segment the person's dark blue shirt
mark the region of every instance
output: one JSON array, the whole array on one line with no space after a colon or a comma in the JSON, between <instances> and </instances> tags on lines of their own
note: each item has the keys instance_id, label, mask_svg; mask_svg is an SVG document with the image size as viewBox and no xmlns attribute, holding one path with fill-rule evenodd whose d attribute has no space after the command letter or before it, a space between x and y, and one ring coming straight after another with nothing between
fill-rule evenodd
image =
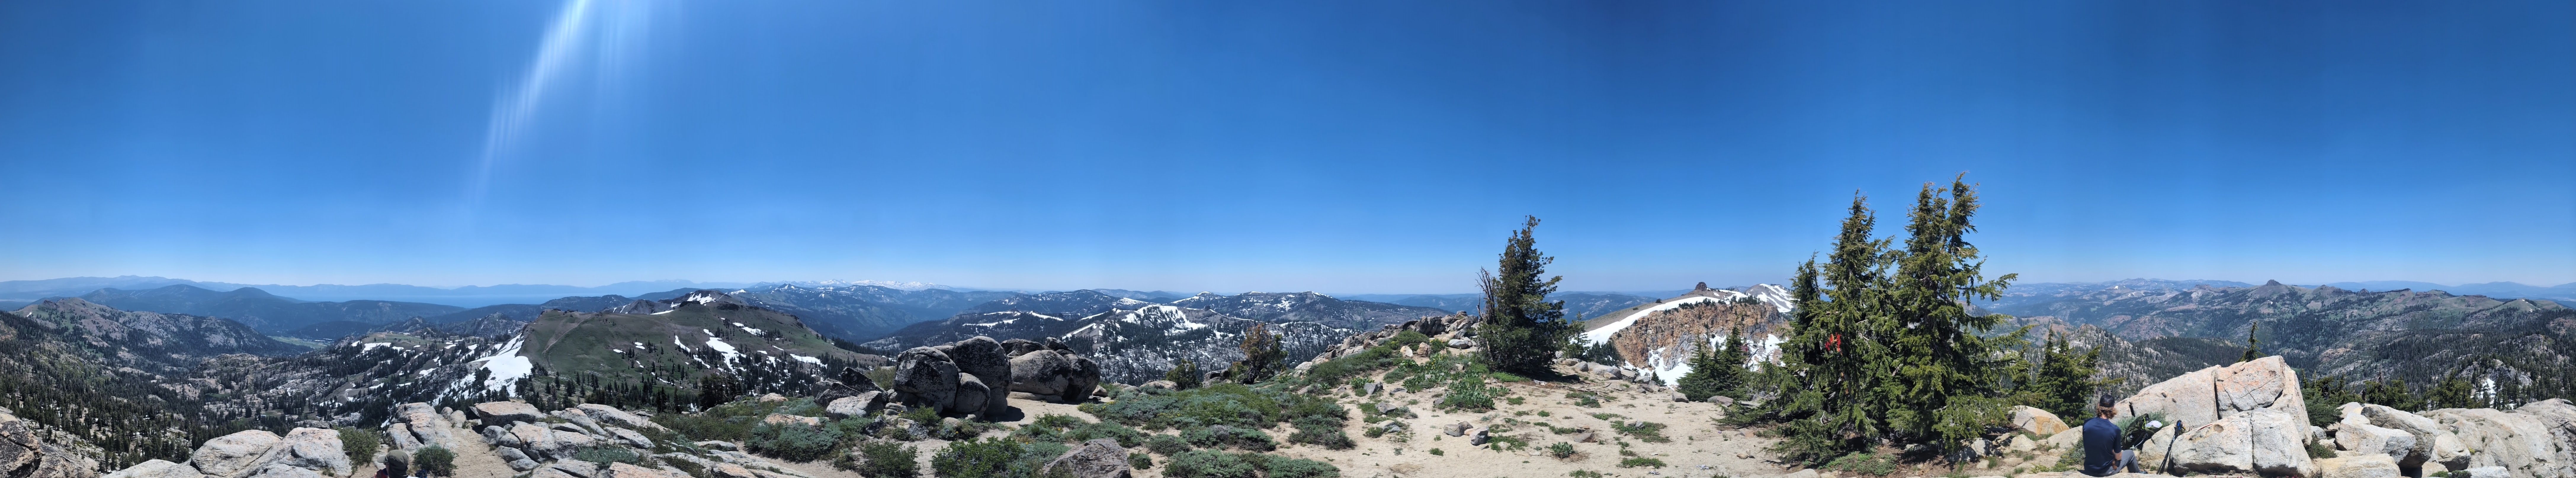
<instances>
[{"instance_id":1,"label":"person's dark blue shirt","mask_svg":"<svg viewBox=\"0 0 2576 478\"><path fill-rule=\"evenodd\" d=\"M2121 432L2120 427L2110 421L2097 416L2086 421L2082 427L2082 444L2085 455L2083 473L2092 476L2106 476L2112 474L2119 461L2118 457Z\"/></svg>"}]
</instances>

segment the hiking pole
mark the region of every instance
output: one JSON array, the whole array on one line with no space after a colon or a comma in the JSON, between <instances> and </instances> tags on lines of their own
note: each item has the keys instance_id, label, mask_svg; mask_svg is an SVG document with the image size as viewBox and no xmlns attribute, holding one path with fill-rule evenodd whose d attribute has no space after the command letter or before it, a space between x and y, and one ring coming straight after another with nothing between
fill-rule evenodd
<instances>
[{"instance_id":1,"label":"hiking pole","mask_svg":"<svg viewBox=\"0 0 2576 478\"><path fill-rule=\"evenodd\" d=\"M2168 449L2159 465L2159 472L2166 474L2171 475L2170 469L2173 459L2173 449L2176 443L2180 441L2184 432L2182 430L2184 424L2181 420L2177 419L2174 424L2170 425L2171 429L2176 431L2175 436L2168 440Z\"/></svg>"}]
</instances>

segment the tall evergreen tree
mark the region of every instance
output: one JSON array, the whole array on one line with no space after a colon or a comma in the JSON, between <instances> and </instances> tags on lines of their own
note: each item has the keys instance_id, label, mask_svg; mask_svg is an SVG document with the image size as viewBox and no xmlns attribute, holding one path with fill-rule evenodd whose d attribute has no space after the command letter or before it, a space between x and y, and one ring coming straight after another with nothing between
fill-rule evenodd
<instances>
[{"instance_id":1,"label":"tall evergreen tree","mask_svg":"<svg viewBox=\"0 0 2576 478\"><path fill-rule=\"evenodd\" d=\"M1971 218L1979 207L1973 187L1960 176L1946 189L1926 183L1920 191L1907 228L1909 236L1899 257L1889 296L1895 327L1886 330L1891 341L1895 380L1887 392L1896 402L1889 413L1892 424L1899 432L1925 439L1947 451L1983 434L1987 425L2005 421L2008 410L1999 390L2016 357L2004 351L2020 347L2028 329L1991 337L1981 335L2010 317L2002 314L1973 315L1966 310L1975 300L1994 300L2018 275L2009 273L1989 281L1982 274L1983 259L1964 236L1975 231Z\"/></svg>"},{"instance_id":2,"label":"tall evergreen tree","mask_svg":"<svg viewBox=\"0 0 2576 478\"><path fill-rule=\"evenodd\" d=\"M1490 364L1501 370L1533 374L1545 374L1552 356L1574 331L1564 318L1562 301L1550 302L1544 299L1556 291L1562 277L1541 278L1545 268L1553 259L1535 249L1533 231L1539 220L1532 216L1527 218L1524 227L1510 236L1495 271L1479 273L1480 288L1484 294L1483 317L1477 331L1481 354Z\"/></svg>"},{"instance_id":3,"label":"tall evergreen tree","mask_svg":"<svg viewBox=\"0 0 2576 478\"><path fill-rule=\"evenodd\" d=\"M1731 333L1710 347L1703 347L1696 351L1688 363L1692 370L1676 380L1676 389L1692 401L1700 401L1712 396L1738 396L1744 381L1745 354L1737 339L1738 333Z\"/></svg>"},{"instance_id":4,"label":"tall evergreen tree","mask_svg":"<svg viewBox=\"0 0 2576 478\"><path fill-rule=\"evenodd\" d=\"M1267 332L1265 323L1254 322L1247 328L1239 348L1246 358L1233 364L1226 375L1241 383L1255 383L1275 375L1283 364L1285 356L1280 335Z\"/></svg>"},{"instance_id":5,"label":"tall evergreen tree","mask_svg":"<svg viewBox=\"0 0 2576 478\"><path fill-rule=\"evenodd\" d=\"M1870 238L1876 219L1863 196L1856 195L1824 265L1811 260L1799 266L1793 285L1792 329L1780 348L1783 375L1767 412L1781 422L1782 440L1775 445L1775 451L1792 460L1816 463L1869 447L1884 433L1889 399L1879 385L1889 380L1883 336L1895 326L1883 309L1888 241Z\"/></svg>"}]
</instances>

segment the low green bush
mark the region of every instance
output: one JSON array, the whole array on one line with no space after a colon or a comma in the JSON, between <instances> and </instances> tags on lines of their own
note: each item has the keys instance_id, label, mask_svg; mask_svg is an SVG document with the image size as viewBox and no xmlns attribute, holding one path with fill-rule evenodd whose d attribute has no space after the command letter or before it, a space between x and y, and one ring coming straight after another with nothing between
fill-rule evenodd
<instances>
[{"instance_id":1,"label":"low green bush","mask_svg":"<svg viewBox=\"0 0 2576 478\"><path fill-rule=\"evenodd\" d=\"M1163 475L1169 478L1257 478L1258 467L1252 458L1259 455L1235 454L1212 450L1193 450L1173 456L1166 465Z\"/></svg>"},{"instance_id":2,"label":"low green bush","mask_svg":"<svg viewBox=\"0 0 2576 478\"><path fill-rule=\"evenodd\" d=\"M1353 448L1357 445L1342 429L1343 420L1329 419L1318 417L1304 417L1292 423L1296 429L1289 437L1290 442L1317 445L1333 450L1344 450Z\"/></svg>"},{"instance_id":3,"label":"low green bush","mask_svg":"<svg viewBox=\"0 0 2576 478\"><path fill-rule=\"evenodd\" d=\"M601 464L616 462L621 462L640 466L645 464L642 456L626 448L617 446L594 446L577 449L571 455L572 459Z\"/></svg>"},{"instance_id":4,"label":"low green bush","mask_svg":"<svg viewBox=\"0 0 2576 478\"><path fill-rule=\"evenodd\" d=\"M1181 436L1194 446L1200 448L1231 448L1254 451L1270 451L1276 449L1277 443L1268 434L1256 429L1218 425L1185 431Z\"/></svg>"},{"instance_id":5,"label":"low green bush","mask_svg":"<svg viewBox=\"0 0 2576 478\"><path fill-rule=\"evenodd\" d=\"M933 456L931 464L935 476L942 478L1013 478L1010 469L1024 451L1020 442L999 438L987 438L979 440L953 442Z\"/></svg>"},{"instance_id":6,"label":"low green bush","mask_svg":"<svg viewBox=\"0 0 2576 478\"><path fill-rule=\"evenodd\" d=\"M1641 441L1653 443L1670 442L1669 437L1665 437L1659 433L1666 425L1653 422L1641 422L1635 426L1613 420L1612 428L1621 433L1636 437Z\"/></svg>"},{"instance_id":7,"label":"low green bush","mask_svg":"<svg viewBox=\"0 0 2576 478\"><path fill-rule=\"evenodd\" d=\"M1329 464L1312 460L1272 456L1264 459L1262 464L1268 478L1340 478L1339 468Z\"/></svg>"},{"instance_id":8,"label":"low green bush","mask_svg":"<svg viewBox=\"0 0 2576 478\"><path fill-rule=\"evenodd\" d=\"M1547 450L1550 456L1561 459L1571 457L1576 452L1573 446L1567 442L1557 442L1548 446Z\"/></svg>"},{"instance_id":9,"label":"low green bush","mask_svg":"<svg viewBox=\"0 0 2576 478\"><path fill-rule=\"evenodd\" d=\"M1129 463L1132 469L1151 469L1154 463L1150 454L1141 452L1129 453Z\"/></svg>"},{"instance_id":10,"label":"low green bush","mask_svg":"<svg viewBox=\"0 0 2576 478\"><path fill-rule=\"evenodd\" d=\"M1432 448L1428 450L1428 454L1429 453L1436 456L1440 456L1445 455L1444 451L1438 448Z\"/></svg>"},{"instance_id":11,"label":"low green bush","mask_svg":"<svg viewBox=\"0 0 2576 478\"><path fill-rule=\"evenodd\" d=\"M795 424L770 425L764 424L754 428L750 439L744 445L752 452L799 462L824 458L840 441L838 436L819 428Z\"/></svg>"},{"instance_id":12,"label":"low green bush","mask_svg":"<svg viewBox=\"0 0 2576 478\"><path fill-rule=\"evenodd\" d=\"M1877 476L1885 476L1895 472L1897 468L1896 463L1888 457L1868 452L1854 452L1832 460L1823 468L1828 470L1847 471L1857 474Z\"/></svg>"},{"instance_id":13,"label":"low green bush","mask_svg":"<svg viewBox=\"0 0 2576 478\"><path fill-rule=\"evenodd\" d=\"M1177 435L1169 434L1158 434L1151 436L1145 440L1144 444L1147 449L1166 456L1173 456L1185 451L1193 449L1186 440Z\"/></svg>"},{"instance_id":14,"label":"low green bush","mask_svg":"<svg viewBox=\"0 0 2576 478\"><path fill-rule=\"evenodd\" d=\"M369 462L382 447L381 442L382 436L379 432L351 427L336 427L335 431L342 442L344 454L353 462Z\"/></svg>"},{"instance_id":15,"label":"low green bush","mask_svg":"<svg viewBox=\"0 0 2576 478\"><path fill-rule=\"evenodd\" d=\"M435 445L421 448L413 453L413 467L423 475L436 476L452 476L455 470L453 451Z\"/></svg>"},{"instance_id":16,"label":"low green bush","mask_svg":"<svg viewBox=\"0 0 2576 478\"><path fill-rule=\"evenodd\" d=\"M872 440L859 443L856 448L859 460L836 460L835 464L870 478L914 478L919 475L918 448L890 441Z\"/></svg>"},{"instance_id":17,"label":"low green bush","mask_svg":"<svg viewBox=\"0 0 2576 478\"><path fill-rule=\"evenodd\" d=\"M1662 460L1654 458L1644 457L1629 457L1621 460L1617 466L1625 468L1646 467L1661 468L1667 466Z\"/></svg>"}]
</instances>

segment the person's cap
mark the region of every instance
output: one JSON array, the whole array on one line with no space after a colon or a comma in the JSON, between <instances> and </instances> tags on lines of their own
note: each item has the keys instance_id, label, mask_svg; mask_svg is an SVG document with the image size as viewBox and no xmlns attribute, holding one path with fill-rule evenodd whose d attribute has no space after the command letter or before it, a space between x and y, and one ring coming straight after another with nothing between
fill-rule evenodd
<instances>
[{"instance_id":1,"label":"person's cap","mask_svg":"<svg viewBox=\"0 0 2576 478\"><path fill-rule=\"evenodd\" d=\"M2102 408L2112 408L2116 403L2115 398L2109 394L2101 394L2097 396L2096 406Z\"/></svg>"}]
</instances>

